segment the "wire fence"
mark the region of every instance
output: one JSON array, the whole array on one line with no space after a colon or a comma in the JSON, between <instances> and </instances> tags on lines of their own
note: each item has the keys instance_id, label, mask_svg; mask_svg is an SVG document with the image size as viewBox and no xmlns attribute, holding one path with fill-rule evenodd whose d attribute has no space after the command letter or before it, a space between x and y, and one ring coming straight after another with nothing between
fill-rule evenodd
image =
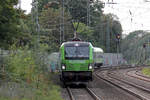
<instances>
[{"instance_id":1,"label":"wire fence","mask_svg":"<svg viewBox=\"0 0 150 100\"><path fill-rule=\"evenodd\" d=\"M127 61L124 59L122 54L118 53L104 53L103 56L103 65L106 66L112 66L125 65L127 64Z\"/></svg>"}]
</instances>

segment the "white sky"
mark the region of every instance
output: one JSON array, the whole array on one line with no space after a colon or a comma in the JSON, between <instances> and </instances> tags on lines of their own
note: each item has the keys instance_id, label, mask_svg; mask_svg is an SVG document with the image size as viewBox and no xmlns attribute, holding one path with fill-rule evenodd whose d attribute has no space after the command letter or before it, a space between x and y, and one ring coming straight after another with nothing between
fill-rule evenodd
<instances>
[{"instance_id":1,"label":"white sky","mask_svg":"<svg viewBox=\"0 0 150 100\"><path fill-rule=\"evenodd\" d=\"M118 4L107 4L108 3L108 0L103 0L101 1L104 1L106 4L105 4L104 13L112 13L118 16L120 22L121 22L123 29L123 33L126 34L127 34L132 31L137 30L150 30L150 2L145 2L145 0L113 0L114 1L113 2ZM27 13L29 13L31 9L31 4L32 0L20 0L22 1L21 6L22 9L27 10ZM109 1L112 2L112 0L110 0Z\"/></svg>"},{"instance_id":2,"label":"white sky","mask_svg":"<svg viewBox=\"0 0 150 100\"><path fill-rule=\"evenodd\" d=\"M143 0L113 0L114 1L113 2L118 4L107 4L108 0L104 0L102 0L106 3L105 5L104 12L107 13L112 13L118 16L123 28L123 33L126 34L127 34L132 31L137 30L145 30L149 31L150 29L150 2L146 2ZM112 1L112 0L110 0L108 1Z\"/></svg>"},{"instance_id":3,"label":"white sky","mask_svg":"<svg viewBox=\"0 0 150 100\"><path fill-rule=\"evenodd\" d=\"M28 13L32 10L31 9L32 5L31 7L32 0L21 0L21 7L24 11L25 9L27 14Z\"/></svg>"}]
</instances>

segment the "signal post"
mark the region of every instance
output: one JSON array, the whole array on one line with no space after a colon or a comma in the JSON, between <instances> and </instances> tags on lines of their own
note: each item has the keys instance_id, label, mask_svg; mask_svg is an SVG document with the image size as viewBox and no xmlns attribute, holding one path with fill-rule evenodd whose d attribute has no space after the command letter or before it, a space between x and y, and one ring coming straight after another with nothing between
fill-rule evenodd
<instances>
[{"instance_id":1,"label":"signal post","mask_svg":"<svg viewBox=\"0 0 150 100\"><path fill-rule=\"evenodd\" d=\"M116 38L117 48L117 66L119 63L119 57L118 59L119 51L119 46L121 37L120 34L116 34Z\"/></svg>"}]
</instances>

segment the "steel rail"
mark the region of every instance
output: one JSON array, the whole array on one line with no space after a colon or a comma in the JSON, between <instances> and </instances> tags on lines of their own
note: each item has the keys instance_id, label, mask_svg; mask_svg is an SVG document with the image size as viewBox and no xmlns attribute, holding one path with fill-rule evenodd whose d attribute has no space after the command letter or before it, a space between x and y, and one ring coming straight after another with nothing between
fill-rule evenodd
<instances>
[{"instance_id":1,"label":"steel rail","mask_svg":"<svg viewBox=\"0 0 150 100\"><path fill-rule=\"evenodd\" d=\"M71 100L75 100L75 99L69 87L67 87L67 90Z\"/></svg>"},{"instance_id":2,"label":"steel rail","mask_svg":"<svg viewBox=\"0 0 150 100\"><path fill-rule=\"evenodd\" d=\"M109 84L111 84L116 87L121 89L134 96L142 100L146 100L144 98L137 94L124 88L120 86L116 83L111 81L108 79L106 79L98 75L97 72L93 75L96 77L99 79L100 79Z\"/></svg>"},{"instance_id":3,"label":"steel rail","mask_svg":"<svg viewBox=\"0 0 150 100\"><path fill-rule=\"evenodd\" d=\"M150 90L140 85L137 85L137 84L126 81L119 78L114 77L110 72L108 75L108 77L109 77L122 82L129 85L144 91L150 93Z\"/></svg>"},{"instance_id":4,"label":"steel rail","mask_svg":"<svg viewBox=\"0 0 150 100\"><path fill-rule=\"evenodd\" d=\"M94 100L101 100L90 88L86 87L87 88L84 88L90 95ZM75 100L75 97L74 97L72 92L70 88L68 86L67 89L69 96L71 100Z\"/></svg>"},{"instance_id":5,"label":"steel rail","mask_svg":"<svg viewBox=\"0 0 150 100\"><path fill-rule=\"evenodd\" d=\"M135 74L142 77L149 79L150 79L150 77L148 76L143 75L139 73L141 72L137 71L136 70Z\"/></svg>"},{"instance_id":6,"label":"steel rail","mask_svg":"<svg viewBox=\"0 0 150 100\"><path fill-rule=\"evenodd\" d=\"M96 100L103 100L99 98L91 89L87 87L86 89L91 96Z\"/></svg>"}]
</instances>

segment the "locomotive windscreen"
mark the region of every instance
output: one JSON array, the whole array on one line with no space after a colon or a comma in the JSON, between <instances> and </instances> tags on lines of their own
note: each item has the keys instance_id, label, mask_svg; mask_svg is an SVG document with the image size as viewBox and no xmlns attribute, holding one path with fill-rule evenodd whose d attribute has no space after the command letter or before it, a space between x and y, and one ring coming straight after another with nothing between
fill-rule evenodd
<instances>
[{"instance_id":1,"label":"locomotive windscreen","mask_svg":"<svg viewBox=\"0 0 150 100\"><path fill-rule=\"evenodd\" d=\"M89 59L89 46L66 46L65 49L65 58L68 59Z\"/></svg>"}]
</instances>

